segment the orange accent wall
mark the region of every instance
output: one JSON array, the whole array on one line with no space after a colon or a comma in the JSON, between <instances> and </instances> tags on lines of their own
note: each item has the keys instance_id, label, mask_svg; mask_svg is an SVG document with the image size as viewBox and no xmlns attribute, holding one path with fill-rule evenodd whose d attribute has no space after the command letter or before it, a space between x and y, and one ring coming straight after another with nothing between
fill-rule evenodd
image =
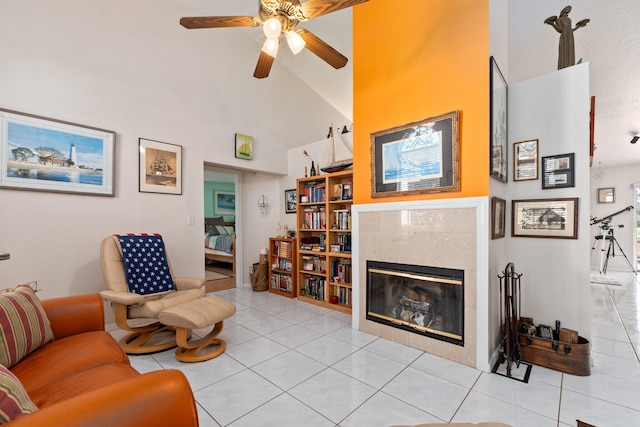
<instances>
[{"instance_id":1,"label":"orange accent wall","mask_svg":"<svg viewBox=\"0 0 640 427\"><path fill-rule=\"evenodd\" d=\"M354 203L381 203L402 200L455 198L489 195L489 0L371 0L353 8L354 120ZM371 198L371 133L453 111L460 111L460 191L400 197Z\"/></svg>"}]
</instances>

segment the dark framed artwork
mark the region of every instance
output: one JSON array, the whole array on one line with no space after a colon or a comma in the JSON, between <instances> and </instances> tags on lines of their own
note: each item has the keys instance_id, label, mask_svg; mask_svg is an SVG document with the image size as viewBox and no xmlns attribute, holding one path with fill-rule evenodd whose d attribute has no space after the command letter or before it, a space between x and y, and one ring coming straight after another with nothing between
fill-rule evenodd
<instances>
[{"instance_id":1,"label":"dark framed artwork","mask_svg":"<svg viewBox=\"0 0 640 427\"><path fill-rule=\"evenodd\" d=\"M505 224L506 204L506 200L496 197L492 197L491 202L491 239L499 239L505 237Z\"/></svg>"},{"instance_id":2,"label":"dark framed artwork","mask_svg":"<svg viewBox=\"0 0 640 427\"><path fill-rule=\"evenodd\" d=\"M288 214L292 213L296 213L297 203L297 194L296 189L290 189L284 191L285 199L285 213Z\"/></svg>"},{"instance_id":3,"label":"dark framed artwork","mask_svg":"<svg viewBox=\"0 0 640 427\"><path fill-rule=\"evenodd\" d=\"M113 197L115 193L115 132L63 121L7 110L0 110L0 126L2 130L0 138L0 188L88 195L108 196Z\"/></svg>"},{"instance_id":4,"label":"dark framed artwork","mask_svg":"<svg viewBox=\"0 0 640 427\"><path fill-rule=\"evenodd\" d=\"M568 153L566 154L542 157L542 189L565 188L575 186L574 177L575 173L574 164L574 153Z\"/></svg>"},{"instance_id":5,"label":"dark framed artwork","mask_svg":"<svg viewBox=\"0 0 640 427\"><path fill-rule=\"evenodd\" d=\"M578 198L557 198L553 199L512 200L512 222L511 233L512 237L527 237L550 238L577 239L578 229Z\"/></svg>"},{"instance_id":6,"label":"dark framed artwork","mask_svg":"<svg viewBox=\"0 0 640 427\"><path fill-rule=\"evenodd\" d=\"M508 121L507 110L507 100L508 88L507 83L499 68L495 59L492 55L490 58L490 176L498 181L506 183L508 181L507 174L508 165L507 138L507 125Z\"/></svg>"},{"instance_id":7,"label":"dark framed artwork","mask_svg":"<svg viewBox=\"0 0 640 427\"><path fill-rule=\"evenodd\" d=\"M253 137L244 134L236 133L235 136L235 157L240 159L251 160L253 159Z\"/></svg>"},{"instance_id":8,"label":"dark framed artwork","mask_svg":"<svg viewBox=\"0 0 640 427\"><path fill-rule=\"evenodd\" d=\"M598 191L598 197L597 202L600 203L614 203L615 201L615 190L612 186L608 188L598 188L597 193Z\"/></svg>"},{"instance_id":9,"label":"dark framed artwork","mask_svg":"<svg viewBox=\"0 0 640 427\"><path fill-rule=\"evenodd\" d=\"M182 146L162 142L139 138L139 192L144 192L182 195Z\"/></svg>"},{"instance_id":10,"label":"dark framed artwork","mask_svg":"<svg viewBox=\"0 0 640 427\"><path fill-rule=\"evenodd\" d=\"M538 180L538 139L514 143L514 181Z\"/></svg>"},{"instance_id":11,"label":"dark framed artwork","mask_svg":"<svg viewBox=\"0 0 640 427\"><path fill-rule=\"evenodd\" d=\"M459 172L459 111L454 111L442 115L428 118L371 134L372 198L404 195L460 191Z\"/></svg>"}]
</instances>

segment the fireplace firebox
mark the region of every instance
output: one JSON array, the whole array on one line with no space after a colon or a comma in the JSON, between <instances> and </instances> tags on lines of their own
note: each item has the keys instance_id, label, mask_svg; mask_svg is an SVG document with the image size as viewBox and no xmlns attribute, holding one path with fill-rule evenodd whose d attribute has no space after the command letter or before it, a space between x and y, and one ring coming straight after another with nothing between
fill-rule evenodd
<instances>
[{"instance_id":1,"label":"fireplace firebox","mask_svg":"<svg viewBox=\"0 0 640 427\"><path fill-rule=\"evenodd\" d=\"M464 271L455 269L374 261L367 261L366 301L367 319L379 323L454 344L464 346Z\"/></svg>"}]
</instances>

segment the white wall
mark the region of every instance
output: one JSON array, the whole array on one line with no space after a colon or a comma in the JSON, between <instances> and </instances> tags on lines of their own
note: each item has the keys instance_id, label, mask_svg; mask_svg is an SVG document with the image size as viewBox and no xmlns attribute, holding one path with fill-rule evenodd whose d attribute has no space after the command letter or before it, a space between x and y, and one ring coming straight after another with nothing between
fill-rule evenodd
<instances>
[{"instance_id":1,"label":"white wall","mask_svg":"<svg viewBox=\"0 0 640 427\"><path fill-rule=\"evenodd\" d=\"M509 165L508 206L514 199L537 199L575 197L579 198L578 239L563 239L507 237L506 245L507 261L514 261L517 272L522 273L522 315L533 317L535 322L553 325L556 319L561 321L563 326L579 331L582 336L590 337L591 318L589 257L590 247L589 220L590 195L589 178L589 63L584 63L509 86L509 156L512 156L513 143L538 138L539 148L539 157L575 152L575 188L541 189L541 178L534 181L512 182L513 172L513 160ZM506 231L510 235L511 229L510 223ZM511 211L509 207L507 219L511 217Z\"/></svg>"},{"instance_id":2,"label":"white wall","mask_svg":"<svg viewBox=\"0 0 640 427\"><path fill-rule=\"evenodd\" d=\"M0 107L116 131L116 196L112 198L0 189L0 248L11 253L11 260L0 263L0 287L35 279L40 280L43 298L100 291L105 287L99 263L99 242L109 234L127 232L161 232L165 238L176 274L204 277L202 239L204 162L272 174L287 174L287 144L317 140L329 122L347 122L345 118L276 61L270 77L259 81L252 77L260 46L258 41L232 32L246 29L187 31L178 24L179 17L196 14L181 2L110 0L59 0L47 2L32 0L4 0L0 17L0 39L11 42L0 43ZM142 137L183 146L183 195L138 193L138 140ZM260 217L256 197L279 186L278 178L257 183L248 177L241 220L246 225L244 265L237 268L245 273L250 262L257 259L256 250L275 229L278 214ZM234 132L254 136L254 161L234 159ZM195 215L196 225L187 225L187 214Z\"/></svg>"},{"instance_id":3,"label":"white wall","mask_svg":"<svg viewBox=\"0 0 640 427\"><path fill-rule=\"evenodd\" d=\"M636 213L635 209L616 214L629 206L636 206L633 184L640 183L640 169L637 164L600 169L604 176L601 180L593 178L598 171L598 166L594 165L590 170L591 180L591 191L590 216L600 219L616 213L609 225L614 226L614 235L620 246L632 264L635 265L636 225ZM626 271L631 272L631 268L616 246L615 257L609 258L607 271ZM597 192L598 188L611 188L615 189L615 203L598 203ZM601 246L597 245L596 249L591 251L591 268L596 271L600 270L601 254ZM595 242L595 236L600 234L602 230L598 227L601 223L590 227L591 247ZM617 228L620 224L624 228Z\"/></svg>"}]
</instances>

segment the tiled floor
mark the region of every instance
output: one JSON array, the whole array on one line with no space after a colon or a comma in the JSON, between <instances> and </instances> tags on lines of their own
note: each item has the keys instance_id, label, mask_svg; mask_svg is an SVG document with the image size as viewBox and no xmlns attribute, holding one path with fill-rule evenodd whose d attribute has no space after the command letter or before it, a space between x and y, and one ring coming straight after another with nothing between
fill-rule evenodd
<instances>
[{"instance_id":1,"label":"tiled floor","mask_svg":"<svg viewBox=\"0 0 640 427\"><path fill-rule=\"evenodd\" d=\"M640 279L629 273L608 272L606 277L619 279L621 286L590 284L593 300L592 353L594 364L590 377L577 377L534 366L528 384L477 370L407 347L351 329L349 316L264 292L254 292L249 288L225 290L215 293L234 302L238 312L227 322L221 335L227 342L227 351L216 359L200 363L184 364L176 361L172 350L153 355L131 356L133 367L142 372L166 368L180 368L188 377L197 400L201 426L383 426L432 422L466 422L499 421L516 426L575 426L578 419L600 427L623 426L640 426L640 291Z\"/></svg>"}]
</instances>

